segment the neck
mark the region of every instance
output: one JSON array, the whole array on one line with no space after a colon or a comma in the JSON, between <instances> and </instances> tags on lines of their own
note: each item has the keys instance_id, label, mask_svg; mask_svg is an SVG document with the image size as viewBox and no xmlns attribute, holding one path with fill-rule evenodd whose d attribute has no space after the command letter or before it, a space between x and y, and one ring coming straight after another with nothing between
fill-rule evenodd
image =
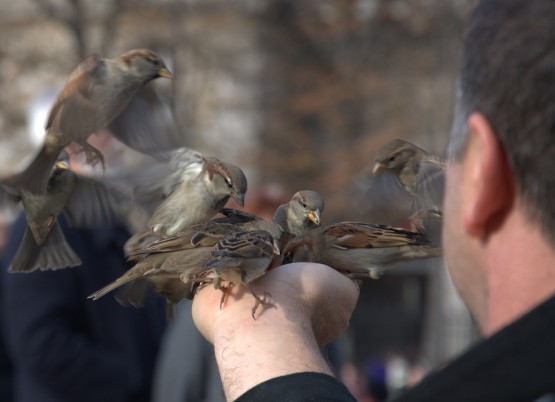
<instances>
[{"instance_id":1,"label":"neck","mask_svg":"<svg viewBox=\"0 0 555 402\"><path fill-rule=\"evenodd\" d=\"M489 336L523 315L555 294L555 250L546 240L538 227L528 221L519 208L515 212L511 213L504 224L506 230L498 231L503 235L492 235L485 246L490 249L486 263L488 275L487 316L482 326L485 335ZM521 230L524 226L528 230Z\"/></svg>"}]
</instances>

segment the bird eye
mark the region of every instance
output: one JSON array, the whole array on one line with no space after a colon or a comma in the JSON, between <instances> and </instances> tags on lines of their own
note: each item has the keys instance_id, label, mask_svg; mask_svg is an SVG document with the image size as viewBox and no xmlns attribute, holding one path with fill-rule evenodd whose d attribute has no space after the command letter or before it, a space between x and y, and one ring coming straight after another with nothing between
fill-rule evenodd
<instances>
[{"instance_id":1,"label":"bird eye","mask_svg":"<svg viewBox=\"0 0 555 402\"><path fill-rule=\"evenodd\" d=\"M389 159L390 162L392 162L396 159L396 155L392 155Z\"/></svg>"},{"instance_id":2,"label":"bird eye","mask_svg":"<svg viewBox=\"0 0 555 402\"><path fill-rule=\"evenodd\" d=\"M158 58L154 58L150 57L152 58L148 58L148 60L150 63L155 65L156 66L160 65L160 60Z\"/></svg>"},{"instance_id":3,"label":"bird eye","mask_svg":"<svg viewBox=\"0 0 555 402\"><path fill-rule=\"evenodd\" d=\"M302 208L306 209L307 207L307 206L306 202L302 201L301 200L301 204Z\"/></svg>"},{"instance_id":4,"label":"bird eye","mask_svg":"<svg viewBox=\"0 0 555 402\"><path fill-rule=\"evenodd\" d=\"M282 260L282 264L285 264L292 263L292 257L291 253L287 253L283 258Z\"/></svg>"},{"instance_id":5,"label":"bird eye","mask_svg":"<svg viewBox=\"0 0 555 402\"><path fill-rule=\"evenodd\" d=\"M226 183L228 188L232 188L233 186L232 182L230 181L232 180L226 180Z\"/></svg>"}]
</instances>

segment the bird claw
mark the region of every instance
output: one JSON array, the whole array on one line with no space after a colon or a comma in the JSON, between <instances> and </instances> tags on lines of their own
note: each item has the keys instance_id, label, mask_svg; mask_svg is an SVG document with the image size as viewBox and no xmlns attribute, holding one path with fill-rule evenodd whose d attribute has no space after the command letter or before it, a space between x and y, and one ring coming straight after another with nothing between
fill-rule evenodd
<instances>
[{"instance_id":1,"label":"bird claw","mask_svg":"<svg viewBox=\"0 0 555 402\"><path fill-rule=\"evenodd\" d=\"M255 321L256 319L255 314L257 309L259 305L261 305L265 308L277 308L275 304L272 303L267 300L271 298L271 294L267 292L264 292L264 297L262 298L254 293L250 288L249 288L255 299L255 303L252 309L252 316Z\"/></svg>"},{"instance_id":2,"label":"bird claw","mask_svg":"<svg viewBox=\"0 0 555 402\"><path fill-rule=\"evenodd\" d=\"M227 296L229 292L232 288L233 287L233 283L229 283L227 286L221 285L219 285L218 290L219 288L222 292L222 294L220 302L220 311L222 308L224 303Z\"/></svg>"},{"instance_id":3,"label":"bird claw","mask_svg":"<svg viewBox=\"0 0 555 402\"><path fill-rule=\"evenodd\" d=\"M92 166L96 166L99 162L101 164L103 173L105 172L105 162L104 157L99 150L88 143L86 142L78 144L82 147L75 154L85 153L85 157L86 163Z\"/></svg>"},{"instance_id":4,"label":"bird claw","mask_svg":"<svg viewBox=\"0 0 555 402\"><path fill-rule=\"evenodd\" d=\"M417 211L408 217L409 222L410 220L410 227L411 231L421 233L425 233L426 229L425 220L430 219L436 219L441 220L442 216L441 211L431 208L433 209L422 209Z\"/></svg>"}]
</instances>

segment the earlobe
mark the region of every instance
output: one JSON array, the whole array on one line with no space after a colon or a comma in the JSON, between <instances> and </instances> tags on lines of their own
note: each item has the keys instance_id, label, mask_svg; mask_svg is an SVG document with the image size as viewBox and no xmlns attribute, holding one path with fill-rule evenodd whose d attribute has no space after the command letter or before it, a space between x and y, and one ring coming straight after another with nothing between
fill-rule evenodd
<instances>
[{"instance_id":1,"label":"earlobe","mask_svg":"<svg viewBox=\"0 0 555 402\"><path fill-rule=\"evenodd\" d=\"M493 128L485 116L480 113L473 113L468 117L469 139L467 151L463 163L464 167L463 184L464 198L463 209L464 225L467 232L471 235L485 240L492 231L498 227L513 202L514 195L512 174L508 164L504 150Z\"/></svg>"}]
</instances>

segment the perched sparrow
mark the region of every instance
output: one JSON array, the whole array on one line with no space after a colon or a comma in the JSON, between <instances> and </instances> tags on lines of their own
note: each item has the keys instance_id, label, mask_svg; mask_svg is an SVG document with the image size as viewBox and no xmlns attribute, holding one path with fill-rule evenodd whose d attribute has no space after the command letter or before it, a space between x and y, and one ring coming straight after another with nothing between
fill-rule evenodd
<instances>
[{"instance_id":1,"label":"perched sparrow","mask_svg":"<svg viewBox=\"0 0 555 402\"><path fill-rule=\"evenodd\" d=\"M444 160L438 157L430 155L425 151L411 143L400 139L396 139L388 143L382 147L378 154L373 170L374 175L386 170L391 171L394 175L398 183L408 192L414 196L423 204L423 208L427 209L431 208L441 212L444 192L445 172L445 165Z\"/></svg>"},{"instance_id":2,"label":"perched sparrow","mask_svg":"<svg viewBox=\"0 0 555 402\"><path fill-rule=\"evenodd\" d=\"M212 282L207 276L212 270L211 259L221 257L211 254L219 242L238 233L249 233L253 231L263 231L269 236L268 241L272 243L272 249L279 253L279 244L283 231L281 225L267 221L246 212L228 208L221 208L220 213L225 216L214 218L207 222L188 227L172 235L167 236L152 230L139 233L131 237L123 248L128 258L139 262L121 277L89 297L95 300L125 283L145 279L149 282L157 293L165 297L169 304L173 304L185 297L191 297L191 284L197 282ZM134 290L124 291L122 295L117 297L118 301L137 305L141 303L143 287L139 282ZM290 213L289 220L301 221L300 216L305 213L301 208L297 208L299 216ZM217 261L220 266L233 260ZM265 269L269 267L272 259L268 259ZM130 294L134 300L129 300ZM284 225L291 225L286 221Z\"/></svg>"},{"instance_id":3,"label":"perched sparrow","mask_svg":"<svg viewBox=\"0 0 555 402\"><path fill-rule=\"evenodd\" d=\"M120 199L116 192L97 181L77 175L69 169L69 155L63 150L59 156L48 181L46 192L42 195L34 195L23 190L4 185L1 185L17 199L21 201L27 217L28 227L24 234L21 244L9 267L9 272L29 272L39 268L43 270L51 270L80 265L81 261L68 244L57 221L58 215L63 211L70 225L80 227L90 227L114 221Z\"/></svg>"},{"instance_id":4,"label":"perched sparrow","mask_svg":"<svg viewBox=\"0 0 555 402\"><path fill-rule=\"evenodd\" d=\"M322 196L316 192L308 190L304 190L296 193L288 203L280 205L274 214L273 221L281 225L284 231L293 235L297 236L312 228L320 226L321 214L324 208L324 202Z\"/></svg>"},{"instance_id":5,"label":"perched sparrow","mask_svg":"<svg viewBox=\"0 0 555 402\"><path fill-rule=\"evenodd\" d=\"M148 82L159 77L171 78L172 76L159 56L148 49L135 49L112 59L103 59L96 55L89 56L73 71L51 110L46 125L46 135L43 145L29 166L21 173L7 180L10 185L35 194L41 194L45 191L51 169L59 153L73 141L82 147L87 157L88 162L103 162L103 156L98 150L87 143L87 139L90 135L107 126L124 110L137 92ZM128 132L126 136L122 134L121 139L132 146ZM151 133L157 136L161 133Z\"/></svg>"},{"instance_id":6,"label":"perched sparrow","mask_svg":"<svg viewBox=\"0 0 555 402\"><path fill-rule=\"evenodd\" d=\"M167 155L165 161L153 164L141 173L140 185L135 189L138 197L155 197L163 200L156 209L148 223L149 229L164 236L171 236L186 228L206 221L218 213L225 205L230 197L234 199L242 206L244 202L244 196L247 189L247 179L240 168L229 163L222 162L216 158L204 157L200 153L188 148L180 148Z\"/></svg>"},{"instance_id":7,"label":"perched sparrow","mask_svg":"<svg viewBox=\"0 0 555 402\"><path fill-rule=\"evenodd\" d=\"M223 238L217 243L212 253L213 258L204 265L213 275L213 281L215 288L222 290L222 304L230 285L241 283L252 293L256 301L252 311L253 319L259 305L270 307L274 305L253 292L249 285L251 281L264 274L270 267L275 256L280 254L282 237L287 237L283 241L304 233L320 224L320 217L324 206L324 202L320 194L314 191L304 190L296 193L289 202L278 207L271 222L258 219L250 214L238 213L228 209L221 211L227 217L222 219L232 219L243 222L239 225L246 230ZM202 279L209 272L201 272L198 276ZM222 281L228 282L227 286L221 285Z\"/></svg>"},{"instance_id":8,"label":"perched sparrow","mask_svg":"<svg viewBox=\"0 0 555 402\"><path fill-rule=\"evenodd\" d=\"M389 226L355 222L343 222L317 228L295 238L288 243L282 253L282 262L314 262L328 265L340 271L348 272L350 277L364 277L379 278L382 270L392 264L407 260L437 256L441 255L441 248L434 247L419 233Z\"/></svg>"},{"instance_id":9,"label":"perched sparrow","mask_svg":"<svg viewBox=\"0 0 555 402\"><path fill-rule=\"evenodd\" d=\"M243 284L254 297L256 301L251 312L254 319L257 308L260 304L266 307L276 307L273 303L266 300L266 295L263 299L251 289L250 282L264 274L269 268L274 257L280 253L275 243L275 237L265 230L251 230L232 234L221 239L215 246L211 253L213 257L203 266L210 269L213 274L213 286L223 291L221 303L222 305L230 284ZM222 285L222 281L228 282L227 286Z\"/></svg>"},{"instance_id":10,"label":"perched sparrow","mask_svg":"<svg viewBox=\"0 0 555 402\"><path fill-rule=\"evenodd\" d=\"M203 271L202 265L210 259L212 248L223 237L242 230L240 227L230 224L208 222L190 227L174 235L165 237L153 233L152 237L147 237L148 231L137 236L148 241L135 240L125 246L125 251L129 259L138 261L136 265L119 278L88 297L96 300L113 290L127 283L141 279L147 280L153 287L155 291L166 299L170 304L174 304L185 297L190 297L191 287L190 276ZM139 291L136 292L126 292L134 295L134 300L128 300L129 304L140 305L143 294ZM122 302L123 297L118 297L118 301ZM140 244L144 244L142 248L136 247Z\"/></svg>"}]
</instances>

